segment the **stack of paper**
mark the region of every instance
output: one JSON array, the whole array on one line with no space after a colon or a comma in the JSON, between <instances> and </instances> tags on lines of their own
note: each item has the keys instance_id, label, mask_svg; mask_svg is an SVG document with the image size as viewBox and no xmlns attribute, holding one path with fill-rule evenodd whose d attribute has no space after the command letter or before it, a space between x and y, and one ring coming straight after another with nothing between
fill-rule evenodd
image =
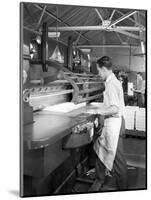
<instances>
[{"instance_id":1,"label":"stack of paper","mask_svg":"<svg viewBox=\"0 0 151 200\"><path fill-rule=\"evenodd\" d=\"M66 102L64 103L63 103L51 106L44 108L45 111L49 111L58 112L67 113L72 111L76 109L78 109L85 106L86 104L87 103L75 104L71 102Z\"/></svg>"},{"instance_id":2,"label":"stack of paper","mask_svg":"<svg viewBox=\"0 0 151 200\"><path fill-rule=\"evenodd\" d=\"M136 112L136 130L141 131L145 131L146 127L145 126L145 108L141 108L137 111Z\"/></svg>"},{"instance_id":3,"label":"stack of paper","mask_svg":"<svg viewBox=\"0 0 151 200\"><path fill-rule=\"evenodd\" d=\"M138 111L139 109L139 107L137 106L126 106L125 109L128 110Z\"/></svg>"},{"instance_id":4,"label":"stack of paper","mask_svg":"<svg viewBox=\"0 0 151 200\"><path fill-rule=\"evenodd\" d=\"M134 95L133 88L133 83L132 82L128 82L128 96L133 96Z\"/></svg>"},{"instance_id":5,"label":"stack of paper","mask_svg":"<svg viewBox=\"0 0 151 200\"><path fill-rule=\"evenodd\" d=\"M130 130L134 130L135 126L135 115L137 110L139 110L139 107L133 106L126 106L125 113L125 125L126 129Z\"/></svg>"}]
</instances>

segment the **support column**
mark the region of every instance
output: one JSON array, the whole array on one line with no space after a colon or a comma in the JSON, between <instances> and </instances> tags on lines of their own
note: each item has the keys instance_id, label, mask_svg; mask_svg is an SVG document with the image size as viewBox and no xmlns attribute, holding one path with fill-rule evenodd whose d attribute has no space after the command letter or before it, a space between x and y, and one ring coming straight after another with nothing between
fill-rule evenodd
<instances>
[{"instance_id":1,"label":"support column","mask_svg":"<svg viewBox=\"0 0 151 200\"><path fill-rule=\"evenodd\" d=\"M42 62L43 66L42 67L44 72L47 72L48 70L48 63L47 65L48 57L48 28L47 23L45 23L43 24L42 39Z\"/></svg>"},{"instance_id":2,"label":"support column","mask_svg":"<svg viewBox=\"0 0 151 200\"><path fill-rule=\"evenodd\" d=\"M68 44L67 57L67 64L68 68L72 71L72 48L73 40L71 36L68 38Z\"/></svg>"}]
</instances>

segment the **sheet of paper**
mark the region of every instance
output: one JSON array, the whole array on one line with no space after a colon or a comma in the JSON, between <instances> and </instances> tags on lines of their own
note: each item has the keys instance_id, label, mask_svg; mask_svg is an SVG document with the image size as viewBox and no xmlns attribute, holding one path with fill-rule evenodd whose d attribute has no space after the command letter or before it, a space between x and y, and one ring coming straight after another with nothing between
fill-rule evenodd
<instances>
[{"instance_id":1,"label":"sheet of paper","mask_svg":"<svg viewBox=\"0 0 151 200\"><path fill-rule=\"evenodd\" d=\"M102 109L103 111L104 109L104 104L102 103L97 102L93 102L88 105L90 106L87 106L86 113L92 114L96 114L98 110Z\"/></svg>"},{"instance_id":2,"label":"sheet of paper","mask_svg":"<svg viewBox=\"0 0 151 200\"><path fill-rule=\"evenodd\" d=\"M133 88L133 83L132 82L128 82L128 96L133 96L134 95Z\"/></svg>"},{"instance_id":3,"label":"sheet of paper","mask_svg":"<svg viewBox=\"0 0 151 200\"><path fill-rule=\"evenodd\" d=\"M77 105L71 102L66 102L64 103L63 103L47 107L43 110L47 111L60 112L64 113L68 113L69 112L85 106L87 104L85 103L77 104Z\"/></svg>"}]
</instances>

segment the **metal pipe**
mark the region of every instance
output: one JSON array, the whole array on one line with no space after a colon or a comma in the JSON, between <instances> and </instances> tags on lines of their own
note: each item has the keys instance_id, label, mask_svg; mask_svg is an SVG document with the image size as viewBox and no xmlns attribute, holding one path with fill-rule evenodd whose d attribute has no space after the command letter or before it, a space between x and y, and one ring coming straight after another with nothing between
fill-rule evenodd
<instances>
[{"instance_id":1,"label":"metal pipe","mask_svg":"<svg viewBox=\"0 0 151 200\"><path fill-rule=\"evenodd\" d=\"M51 38L52 40L57 41L57 42L62 44L66 46L68 46L67 43L66 43L63 41L59 39L58 40L55 38Z\"/></svg>"},{"instance_id":2,"label":"metal pipe","mask_svg":"<svg viewBox=\"0 0 151 200\"><path fill-rule=\"evenodd\" d=\"M38 35L42 35L42 32L38 31L35 30L25 26L23 28L28 31Z\"/></svg>"},{"instance_id":3,"label":"metal pipe","mask_svg":"<svg viewBox=\"0 0 151 200\"><path fill-rule=\"evenodd\" d=\"M106 30L111 31L120 30L135 31L140 31L141 29L143 30L142 28L138 27L131 27L123 26L109 27L107 28L103 26L98 26L99 25L95 26L69 26L71 27L67 26L69 27L65 26L62 26L58 27L58 31L77 31L75 30L80 31L93 31ZM56 31L56 27L49 27L48 30L51 31Z\"/></svg>"},{"instance_id":4,"label":"metal pipe","mask_svg":"<svg viewBox=\"0 0 151 200\"><path fill-rule=\"evenodd\" d=\"M35 30L25 26L24 25L24 29L37 35L42 35L42 32L38 31ZM66 46L68 46L64 41L60 40L56 40L55 38L51 38L51 39L60 43Z\"/></svg>"},{"instance_id":5,"label":"metal pipe","mask_svg":"<svg viewBox=\"0 0 151 200\"><path fill-rule=\"evenodd\" d=\"M123 41L118 32L115 32L117 36L121 43L123 43Z\"/></svg>"},{"instance_id":6,"label":"metal pipe","mask_svg":"<svg viewBox=\"0 0 151 200\"><path fill-rule=\"evenodd\" d=\"M75 42L73 43L76 44L79 42L79 41L82 34L82 32L81 30ZM87 22L91 13L91 9L88 13L88 15L85 22L84 23L85 26Z\"/></svg>"},{"instance_id":7,"label":"metal pipe","mask_svg":"<svg viewBox=\"0 0 151 200\"><path fill-rule=\"evenodd\" d=\"M125 35L129 37L135 38L136 39L140 39L140 37L138 35L130 33L130 32L119 30L115 30L115 31Z\"/></svg>"},{"instance_id":8,"label":"metal pipe","mask_svg":"<svg viewBox=\"0 0 151 200\"><path fill-rule=\"evenodd\" d=\"M128 19L132 22L137 24L138 25L142 27L144 27L144 26L134 20L130 17ZM124 16L124 13L118 10L115 11L117 12L123 16Z\"/></svg>"},{"instance_id":9,"label":"metal pipe","mask_svg":"<svg viewBox=\"0 0 151 200\"><path fill-rule=\"evenodd\" d=\"M58 18L53 14L50 12L46 10L45 12L47 15L61 23L63 23L65 26L70 27L70 25ZM36 4L34 4L35 7L41 10L42 10L41 6L40 6ZM85 40L90 41L88 38L82 35L80 36L83 37ZM75 30L72 30L77 34L78 34L80 33ZM55 29L56 31L56 26ZM59 27L58 26L58 28L59 28ZM58 31L59 31L59 30L58 29Z\"/></svg>"},{"instance_id":10,"label":"metal pipe","mask_svg":"<svg viewBox=\"0 0 151 200\"><path fill-rule=\"evenodd\" d=\"M131 47L130 45L129 54L129 70L130 72L131 64Z\"/></svg>"},{"instance_id":11,"label":"metal pipe","mask_svg":"<svg viewBox=\"0 0 151 200\"><path fill-rule=\"evenodd\" d=\"M110 24L108 28L109 28L124 20L127 18L128 18L132 15L133 15L138 11L133 11L131 12L130 12L121 17L112 23Z\"/></svg>"},{"instance_id":12,"label":"metal pipe","mask_svg":"<svg viewBox=\"0 0 151 200\"><path fill-rule=\"evenodd\" d=\"M115 8L112 12L111 16L110 16L109 20L112 20L114 14L116 10Z\"/></svg>"},{"instance_id":13,"label":"metal pipe","mask_svg":"<svg viewBox=\"0 0 151 200\"><path fill-rule=\"evenodd\" d=\"M77 45L78 48L130 48L130 45ZM139 45L131 45L136 47Z\"/></svg>"},{"instance_id":14,"label":"metal pipe","mask_svg":"<svg viewBox=\"0 0 151 200\"><path fill-rule=\"evenodd\" d=\"M101 20L103 24L104 19L103 18L98 10L98 9L95 8L95 10L100 19L101 19Z\"/></svg>"},{"instance_id":15,"label":"metal pipe","mask_svg":"<svg viewBox=\"0 0 151 200\"><path fill-rule=\"evenodd\" d=\"M37 25L37 27L38 29L40 25L43 17L46 9L47 8L46 4L43 9L40 17Z\"/></svg>"}]
</instances>

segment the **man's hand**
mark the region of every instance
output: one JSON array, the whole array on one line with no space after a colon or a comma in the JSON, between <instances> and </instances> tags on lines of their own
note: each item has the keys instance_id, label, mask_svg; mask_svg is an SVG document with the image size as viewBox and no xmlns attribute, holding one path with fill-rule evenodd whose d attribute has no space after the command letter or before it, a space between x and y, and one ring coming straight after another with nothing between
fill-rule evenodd
<instances>
[{"instance_id":1,"label":"man's hand","mask_svg":"<svg viewBox=\"0 0 151 200\"><path fill-rule=\"evenodd\" d=\"M97 114L97 112L98 108L91 108L86 111L86 112L90 114Z\"/></svg>"},{"instance_id":2,"label":"man's hand","mask_svg":"<svg viewBox=\"0 0 151 200\"><path fill-rule=\"evenodd\" d=\"M92 108L88 108L86 112L92 114L96 115L94 114L96 114L104 116L108 116L117 114L119 109L117 106L114 105L106 108L100 108L96 107Z\"/></svg>"},{"instance_id":3,"label":"man's hand","mask_svg":"<svg viewBox=\"0 0 151 200\"><path fill-rule=\"evenodd\" d=\"M97 114L102 115L106 112L102 109L96 108L91 108L87 110L87 113L93 114Z\"/></svg>"},{"instance_id":4,"label":"man's hand","mask_svg":"<svg viewBox=\"0 0 151 200\"><path fill-rule=\"evenodd\" d=\"M137 93L141 93L141 90L139 90L133 89L133 92Z\"/></svg>"},{"instance_id":5,"label":"man's hand","mask_svg":"<svg viewBox=\"0 0 151 200\"><path fill-rule=\"evenodd\" d=\"M104 116L108 116L117 114L119 109L118 107L113 105L113 106L108 107L103 109L98 109L96 110L97 114Z\"/></svg>"}]
</instances>

